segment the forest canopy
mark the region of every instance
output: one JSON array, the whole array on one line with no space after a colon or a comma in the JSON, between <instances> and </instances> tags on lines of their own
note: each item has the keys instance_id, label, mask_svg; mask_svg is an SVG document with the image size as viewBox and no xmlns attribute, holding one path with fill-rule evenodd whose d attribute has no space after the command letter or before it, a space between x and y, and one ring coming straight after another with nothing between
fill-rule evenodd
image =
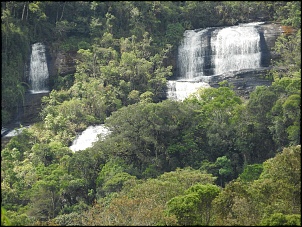
<instances>
[{"instance_id":1,"label":"forest canopy","mask_svg":"<svg viewBox=\"0 0 302 227\"><path fill-rule=\"evenodd\" d=\"M43 97L39 120L12 138L1 150L1 225L9 226L46 225L215 225L301 225L301 142L300 138L301 78L301 1L295 1L71 1L63 2L41 1L26 2L9 1L1 3L2 65L2 100L1 105L2 127L12 122L29 86L24 71L29 59L31 44L42 41L51 51L76 52L75 72L67 75L56 74L50 81L51 92ZM283 26L285 32L276 39L274 50L277 57L272 63L271 70L263 77L272 79L272 86L257 86L248 99L242 99L225 80L216 88L202 88L181 102L165 98L167 82L175 73L174 57L185 30L234 25L243 23L260 21L277 23ZM77 134L89 126L103 124L110 128L111 133L104 139L100 139L91 147L74 153L69 147Z\"/></svg>"}]
</instances>

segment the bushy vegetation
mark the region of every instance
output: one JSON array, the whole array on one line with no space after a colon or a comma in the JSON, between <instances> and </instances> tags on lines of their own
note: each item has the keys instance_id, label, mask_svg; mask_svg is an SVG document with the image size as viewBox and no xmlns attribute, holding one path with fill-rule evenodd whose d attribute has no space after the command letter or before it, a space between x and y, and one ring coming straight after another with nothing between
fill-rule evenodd
<instances>
[{"instance_id":1,"label":"bushy vegetation","mask_svg":"<svg viewBox=\"0 0 302 227\"><path fill-rule=\"evenodd\" d=\"M78 55L75 74L58 76L49 95L43 98L43 108L40 114L41 120L11 139L1 151L1 225L249 225L301 225L301 157L300 124L301 88L301 3L297 1L284 2L194 1L90 2L2 2L2 122L9 123L26 89L23 73L31 42L42 41L54 48L77 51ZM202 88L182 102L165 99L167 79L173 74L172 56L175 52L185 30L226 25L260 20L277 22L292 29L279 37L275 44L275 50L279 57L269 74L273 81L270 87L259 86L251 94L249 99L245 100L238 96L227 83L221 83L219 88ZM78 133L89 125L102 123L109 127L112 132L106 139L97 141L93 147L74 153L68 147Z\"/></svg>"}]
</instances>

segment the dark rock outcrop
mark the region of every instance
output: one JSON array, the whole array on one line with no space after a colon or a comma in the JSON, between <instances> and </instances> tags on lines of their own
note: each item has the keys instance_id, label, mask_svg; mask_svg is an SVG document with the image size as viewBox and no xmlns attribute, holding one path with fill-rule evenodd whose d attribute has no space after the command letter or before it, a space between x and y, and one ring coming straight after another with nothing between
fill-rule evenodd
<instances>
[{"instance_id":1,"label":"dark rock outcrop","mask_svg":"<svg viewBox=\"0 0 302 227\"><path fill-rule=\"evenodd\" d=\"M271 60L274 60L278 58L278 56L273 49L277 38L284 32L281 25L280 24L270 23L264 23L266 24L259 25L258 29L260 36L260 40L262 52L261 60L261 64L263 67L267 67L271 64Z\"/></svg>"},{"instance_id":2,"label":"dark rock outcrop","mask_svg":"<svg viewBox=\"0 0 302 227\"><path fill-rule=\"evenodd\" d=\"M47 96L49 94L47 93L38 93L36 94L26 93L24 98L24 102L20 111L21 111L20 117L20 122L22 122L24 124L30 124L34 122L40 121L39 114L41 111L41 100L43 96Z\"/></svg>"},{"instance_id":3,"label":"dark rock outcrop","mask_svg":"<svg viewBox=\"0 0 302 227\"><path fill-rule=\"evenodd\" d=\"M50 91L52 87L54 79L59 76L64 76L68 74L74 74L76 70L76 63L77 51L71 51L67 52L61 51L56 52L46 45L46 56L48 64L49 76L49 81ZM41 108L41 101L42 97L48 95L48 93L41 93L33 94L27 91L24 96L24 100L18 104L18 113L16 113L15 121L20 122L23 124L31 124L40 120L39 115ZM29 67L25 68L25 78L28 82Z\"/></svg>"},{"instance_id":4,"label":"dark rock outcrop","mask_svg":"<svg viewBox=\"0 0 302 227\"><path fill-rule=\"evenodd\" d=\"M66 51L68 52L59 51L56 56L54 63L54 68L57 73L59 76L63 76L69 74L74 74L76 70L76 64L77 52L75 51Z\"/></svg>"},{"instance_id":5,"label":"dark rock outcrop","mask_svg":"<svg viewBox=\"0 0 302 227\"><path fill-rule=\"evenodd\" d=\"M211 77L211 79L209 83L211 87L219 87L219 82L224 81L224 80L228 82L228 84L232 86L235 92L240 96L246 99L248 99L251 92L258 86L269 86L272 84L272 80L268 78L266 78L266 76L270 69L269 67L265 68L262 68L250 70L240 70L236 72L230 72L220 75L216 75Z\"/></svg>"}]
</instances>

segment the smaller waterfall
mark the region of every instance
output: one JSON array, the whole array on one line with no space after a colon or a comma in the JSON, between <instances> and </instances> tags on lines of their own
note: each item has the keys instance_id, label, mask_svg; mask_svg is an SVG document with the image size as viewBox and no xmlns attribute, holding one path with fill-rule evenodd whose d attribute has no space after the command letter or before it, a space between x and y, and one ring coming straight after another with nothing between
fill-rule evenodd
<instances>
[{"instance_id":1,"label":"smaller waterfall","mask_svg":"<svg viewBox=\"0 0 302 227\"><path fill-rule=\"evenodd\" d=\"M98 135L101 134L103 139L106 135L110 134L110 130L106 127L103 125L99 125L97 126L90 126L85 130L74 140L72 144L69 148L73 151L75 152L76 151L84 150L89 147L93 146L93 143L97 141L98 141Z\"/></svg>"},{"instance_id":2,"label":"smaller waterfall","mask_svg":"<svg viewBox=\"0 0 302 227\"><path fill-rule=\"evenodd\" d=\"M25 126L11 130L6 128L2 128L1 131L1 137L13 137L18 135L22 133L23 130L30 127L31 126Z\"/></svg>"},{"instance_id":3,"label":"smaller waterfall","mask_svg":"<svg viewBox=\"0 0 302 227\"><path fill-rule=\"evenodd\" d=\"M189 30L185 31L183 40L181 44L178 49L178 73L181 78L179 80L171 81L173 80L168 81L167 88L167 98L179 101L182 101L197 90L202 87L211 87L208 83L210 78L208 75L211 74L211 49L210 40L211 29L204 29L200 30Z\"/></svg>"},{"instance_id":4,"label":"smaller waterfall","mask_svg":"<svg viewBox=\"0 0 302 227\"><path fill-rule=\"evenodd\" d=\"M45 46L41 43L36 43L32 45L32 51L30 60L29 79L29 80L31 87L30 93L45 93L49 92L47 82L48 84L48 79L49 75L48 70L46 59L45 50Z\"/></svg>"},{"instance_id":5,"label":"smaller waterfall","mask_svg":"<svg viewBox=\"0 0 302 227\"><path fill-rule=\"evenodd\" d=\"M186 30L184 34L184 38L182 43L178 49L178 63L179 73L183 79L187 79L188 80L192 79L196 77L203 76L205 75L205 70L210 63L210 51L211 53L210 44L209 33L208 29L204 29L199 31L191 30Z\"/></svg>"}]
</instances>

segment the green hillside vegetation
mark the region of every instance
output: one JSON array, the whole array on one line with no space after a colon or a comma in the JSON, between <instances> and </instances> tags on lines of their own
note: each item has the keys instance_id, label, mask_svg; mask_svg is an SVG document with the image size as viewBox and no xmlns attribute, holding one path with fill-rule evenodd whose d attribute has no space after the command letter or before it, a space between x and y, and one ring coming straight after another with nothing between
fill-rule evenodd
<instances>
[{"instance_id":1,"label":"green hillside vegetation","mask_svg":"<svg viewBox=\"0 0 302 227\"><path fill-rule=\"evenodd\" d=\"M301 75L301 1L175 1L161 1L53 2L49 1L19 2L1 2L2 64L2 105L1 112L3 125L11 122L28 86L24 74L24 65L28 61L31 43L42 42L54 50L77 51L76 73L68 75L56 75L51 82L51 93L43 98L39 122L24 130L20 135L13 137L1 151L1 226L19 226L126 225L244 225L248 226L301 225L301 143L300 139ZM246 100L237 95L225 80L218 88L202 88L182 102L165 99L166 82L175 72L173 58L185 30L217 26L226 26L259 20L280 23L290 30L277 39L274 50L279 57L272 64L272 69L265 77L272 79L272 86L258 86ZM77 133L92 125L104 123L113 132L84 151L72 152L69 148Z\"/></svg>"}]
</instances>

